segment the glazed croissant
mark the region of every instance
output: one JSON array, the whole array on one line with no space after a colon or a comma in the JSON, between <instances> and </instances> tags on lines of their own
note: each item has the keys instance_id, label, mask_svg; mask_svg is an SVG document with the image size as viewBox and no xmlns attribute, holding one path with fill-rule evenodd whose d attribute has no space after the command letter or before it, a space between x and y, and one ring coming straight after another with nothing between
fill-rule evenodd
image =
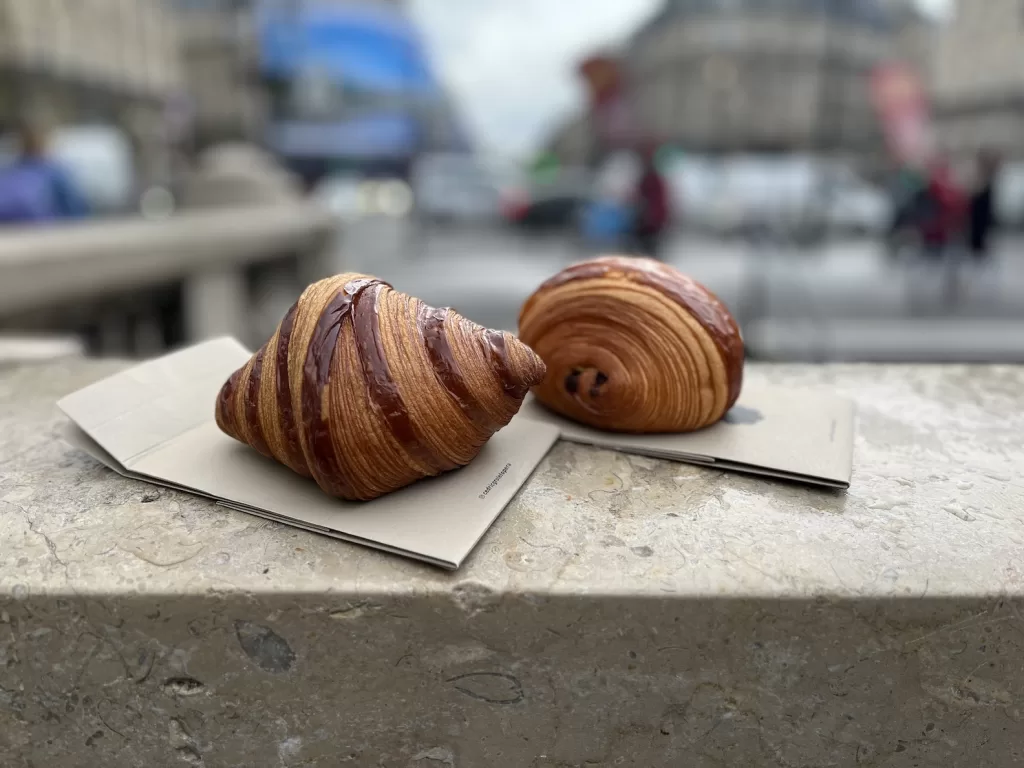
<instances>
[{"instance_id":1,"label":"glazed croissant","mask_svg":"<svg viewBox=\"0 0 1024 768\"><path fill-rule=\"evenodd\" d=\"M349 500L369 500L423 478L468 464L494 432L506 425L519 409L528 389L543 378L545 367L539 358L511 335L478 327L449 309L436 309L393 289L389 284L368 276L348 272L310 285L289 311L271 339L223 385L216 406L216 421L222 431L304 476L312 478L327 494Z\"/></svg>"},{"instance_id":2,"label":"glazed croissant","mask_svg":"<svg viewBox=\"0 0 1024 768\"><path fill-rule=\"evenodd\" d=\"M519 320L520 339L540 355L547 367L547 375L534 394L548 408L576 421L611 431L646 433L694 431L719 421L737 400L742 384L744 347L737 323L722 303L702 285L665 264L646 258L603 257L573 265L545 282L523 305Z\"/></svg>"}]
</instances>

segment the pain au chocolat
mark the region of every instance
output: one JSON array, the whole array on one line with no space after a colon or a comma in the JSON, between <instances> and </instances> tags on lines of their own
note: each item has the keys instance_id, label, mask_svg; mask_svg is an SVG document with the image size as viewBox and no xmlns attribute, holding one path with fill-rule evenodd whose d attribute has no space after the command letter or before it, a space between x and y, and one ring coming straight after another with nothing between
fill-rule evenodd
<instances>
[{"instance_id":1,"label":"pain au chocolat","mask_svg":"<svg viewBox=\"0 0 1024 768\"><path fill-rule=\"evenodd\" d=\"M548 369L543 382L535 390L536 397L551 410L580 423L610 431L640 433L686 432L704 428L720 420L737 400L742 384L744 349L739 327L727 308L708 289L669 266L650 259L607 256L572 265L542 284L523 305L519 320L520 339L542 357Z\"/></svg>"},{"instance_id":2,"label":"pain au chocolat","mask_svg":"<svg viewBox=\"0 0 1024 768\"><path fill-rule=\"evenodd\" d=\"M469 464L493 433L505 426L518 411L528 390L544 377L544 365L532 351L509 334L477 326L449 309L434 309L372 277L349 272L309 285L285 317L270 340L224 384L216 404L216 421L223 432L316 482L325 493L348 500L369 500L421 479Z\"/></svg>"}]
</instances>

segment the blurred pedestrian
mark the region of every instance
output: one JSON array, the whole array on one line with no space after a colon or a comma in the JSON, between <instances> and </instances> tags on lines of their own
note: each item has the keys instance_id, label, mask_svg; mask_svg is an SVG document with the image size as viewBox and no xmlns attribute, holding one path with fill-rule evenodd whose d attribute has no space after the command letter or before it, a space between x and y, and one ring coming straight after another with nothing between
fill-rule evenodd
<instances>
[{"instance_id":1,"label":"blurred pedestrian","mask_svg":"<svg viewBox=\"0 0 1024 768\"><path fill-rule=\"evenodd\" d=\"M11 164L0 172L0 225L20 225L43 224L61 220L80 218L88 214L88 207L82 194L69 174L55 161L49 157L49 130L39 121L24 120L16 128L18 153Z\"/></svg>"},{"instance_id":2,"label":"blurred pedestrian","mask_svg":"<svg viewBox=\"0 0 1024 768\"><path fill-rule=\"evenodd\" d=\"M961 238L964 230L968 204L967 197L955 180L951 169L946 161L941 159L934 162L930 169L926 190L926 205L921 217L921 238L924 249L925 256L932 260L941 261L948 255L950 247Z\"/></svg>"},{"instance_id":3,"label":"blurred pedestrian","mask_svg":"<svg viewBox=\"0 0 1024 768\"><path fill-rule=\"evenodd\" d=\"M669 224L670 210L669 186L656 167L654 148L646 148L642 154L642 169L635 193L635 207L633 227L634 248L642 255L654 258L660 258L662 238Z\"/></svg>"},{"instance_id":4,"label":"blurred pedestrian","mask_svg":"<svg viewBox=\"0 0 1024 768\"><path fill-rule=\"evenodd\" d=\"M899 256L902 248L912 238L920 235L922 217L927 214L928 202L927 175L920 170L909 166L902 166L896 170L891 180L889 192L892 202L892 217L886 237L886 246L889 257L894 259Z\"/></svg>"},{"instance_id":5,"label":"blurred pedestrian","mask_svg":"<svg viewBox=\"0 0 1024 768\"><path fill-rule=\"evenodd\" d=\"M997 225L995 207L995 192L1001 163L997 153L986 150L980 153L977 162L977 176L970 200L969 210L968 243L971 254L978 261L984 261L989 255L991 234Z\"/></svg>"}]
</instances>

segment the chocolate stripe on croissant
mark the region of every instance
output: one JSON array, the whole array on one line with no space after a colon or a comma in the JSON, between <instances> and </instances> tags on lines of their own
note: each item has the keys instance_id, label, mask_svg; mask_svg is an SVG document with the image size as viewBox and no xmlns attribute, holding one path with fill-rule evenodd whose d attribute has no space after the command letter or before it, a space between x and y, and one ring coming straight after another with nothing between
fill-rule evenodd
<instances>
[{"instance_id":1,"label":"chocolate stripe on croissant","mask_svg":"<svg viewBox=\"0 0 1024 768\"><path fill-rule=\"evenodd\" d=\"M288 311L280 326L277 342L275 368L276 400L280 426L283 437L283 455L275 457L298 473L308 477L310 473L305 461L298 434L298 425L294 415L289 368L290 345L293 331L295 318L299 305L297 301Z\"/></svg>"},{"instance_id":2,"label":"chocolate stripe on croissant","mask_svg":"<svg viewBox=\"0 0 1024 768\"><path fill-rule=\"evenodd\" d=\"M482 408L478 400L469 389L454 357L448 339L445 324L449 314L449 308L439 309L421 305L418 320L418 326L435 375L451 397L471 421L489 425L490 418L486 410Z\"/></svg>"},{"instance_id":3,"label":"chocolate stripe on croissant","mask_svg":"<svg viewBox=\"0 0 1024 768\"><path fill-rule=\"evenodd\" d=\"M371 400L385 419L399 445L417 461L432 472L454 468L454 464L434 453L418 434L397 386L391 374L380 335L379 309L378 304L382 285L378 284L364 292L356 299L353 314L353 323L357 348L363 373Z\"/></svg>"},{"instance_id":4,"label":"chocolate stripe on croissant","mask_svg":"<svg viewBox=\"0 0 1024 768\"><path fill-rule=\"evenodd\" d=\"M265 344L258 352L253 362L249 377L245 402L245 416L249 430L250 444L259 452L269 458L275 458L268 446L261 419L259 403L263 362L266 350Z\"/></svg>"},{"instance_id":5,"label":"chocolate stripe on croissant","mask_svg":"<svg viewBox=\"0 0 1024 768\"><path fill-rule=\"evenodd\" d=\"M346 284L323 309L309 344L303 370L302 402L303 430L301 434L309 467L318 484L328 493L344 497L352 495L354 491L347 483L335 450L328 422L323 417L323 396L333 362L342 323L351 312L354 301L362 291L379 283L371 280L356 280Z\"/></svg>"},{"instance_id":6,"label":"chocolate stripe on croissant","mask_svg":"<svg viewBox=\"0 0 1024 768\"><path fill-rule=\"evenodd\" d=\"M521 395L544 377L544 364L533 352L510 335L487 331L449 310L434 310L367 275L343 274L310 286L285 316L274 337L224 383L215 407L218 426L230 436L269 454L298 473L313 479L326 493L346 499L371 499L417 480L470 462L495 431L508 423L522 405Z\"/></svg>"}]
</instances>

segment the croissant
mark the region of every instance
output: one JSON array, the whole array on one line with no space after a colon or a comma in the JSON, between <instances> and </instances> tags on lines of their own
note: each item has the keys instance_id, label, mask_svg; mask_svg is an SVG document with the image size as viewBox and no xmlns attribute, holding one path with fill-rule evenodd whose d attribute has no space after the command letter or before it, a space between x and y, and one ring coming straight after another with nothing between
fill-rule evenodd
<instances>
[{"instance_id":1,"label":"croissant","mask_svg":"<svg viewBox=\"0 0 1024 768\"><path fill-rule=\"evenodd\" d=\"M348 272L313 284L305 290L267 343L222 386L216 405L216 421L222 432L315 481L326 494L349 500L369 500L421 479L469 464L493 433L505 426L518 411L528 390L543 378L545 368L540 358L511 335L477 326L449 309L434 309L372 277Z\"/></svg>"},{"instance_id":2,"label":"croissant","mask_svg":"<svg viewBox=\"0 0 1024 768\"><path fill-rule=\"evenodd\" d=\"M671 267L651 259L610 256L594 259L570 266L541 285L524 303L519 318L520 339L542 357L548 374L534 392L541 403L561 415L590 426L617 432L652 433L693 431L716 423L736 403L742 384L744 348L739 326L724 305L706 288Z\"/></svg>"}]
</instances>

